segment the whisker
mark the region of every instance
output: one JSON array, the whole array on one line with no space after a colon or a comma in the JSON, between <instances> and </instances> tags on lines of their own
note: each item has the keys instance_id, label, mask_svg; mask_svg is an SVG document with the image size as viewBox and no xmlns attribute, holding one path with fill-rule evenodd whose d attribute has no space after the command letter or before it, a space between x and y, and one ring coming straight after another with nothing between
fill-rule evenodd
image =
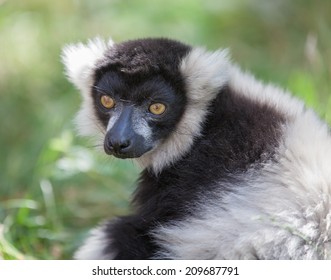
<instances>
[{"instance_id":1,"label":"whisker","mask_svg":"<svg viewBox=\"0 0 331 280\"><path fill-rule=\"evenodd\" d=\"M127 103L130 103L132 101L124 99L120 99L120 101ZM132 103L131 106L134 106Z\"/></svg>"},{"instance_id":2,"label":"whisker","mask_svg":"<svg viewBox=\"0 0 331 280\"><path fill-rule=\"evenodd\" d=\"M88 117L92 122L93 120L94 125L98 128L99 132L101 133L105 136L106 135L106 131L105 130L100 124L98 121L99 120L95 117L88 116Z\"/></svg>"},{"instance_id":3,"label":"whisker","mask_svg":"<svg viewBox=\"0 0 331 280\"><path fill-rule=\"evenodd\" d=\"M101 144L95 144L91 145L88 145L88 148L103 148L103 145Z\"/></svg>"},{"instance_id":4,"label":"whisker","mask_svg":"<svg viewBox=\"0 0 331 280\"><path fill-rule=\"evenodd\" d=\"M108 96L109 93L110 92L105 89L100 87L99 87L95 85L93 85L92 88L93 88L100 92L104 94L107 94Z\"/></svg>"}]
</instances>

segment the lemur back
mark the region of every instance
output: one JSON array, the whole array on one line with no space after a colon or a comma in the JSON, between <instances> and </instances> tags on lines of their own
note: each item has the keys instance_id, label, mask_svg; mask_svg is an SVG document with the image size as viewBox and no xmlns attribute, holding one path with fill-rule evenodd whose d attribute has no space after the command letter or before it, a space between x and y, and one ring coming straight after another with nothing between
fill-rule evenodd
<instances>
[{"instance_id":1,"label":"lemur back","mask_svg":"<svg viewBox=\"0 0 331 280\"><path fill-rule=\"evenodd\" d=\"M123 159L135 159L142 168L133 201L134 215L113 219L92 230L89 237L74 256L79 259L331 259L331 140L329 127L301 102L282 89L258 81L230 61L226 50L208 51L167 39L146 39L129 41L117 44L97 38L85 44L66 45L63 52L63 60L68 78L81 92L83 100L76 122L82 135L95 137L103 146L107 154Z\"/></svg>"}]
</instances>

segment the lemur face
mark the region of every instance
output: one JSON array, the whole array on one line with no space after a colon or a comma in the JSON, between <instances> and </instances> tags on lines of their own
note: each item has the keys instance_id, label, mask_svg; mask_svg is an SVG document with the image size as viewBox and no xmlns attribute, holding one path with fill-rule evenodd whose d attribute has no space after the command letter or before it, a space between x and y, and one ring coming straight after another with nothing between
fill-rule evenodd
<instances>
[{"instance_id":1,"label":"lemur face","mask_svg":"<svg viewBox=\"0 0 331 280\"><path fill-rule=\"evenodd\" d=\"M106 132L104 139L104 149L107 154L120 158L137 158L156 147L173 132L184 110L185 102L185 95L178 93L161 75L149 76L147 80L140 76L122 73L115 70L100 74L100 76L94 84L92 93L95 113L98 120Z\"/></svg>"},{"instance_id":2,"label":"lemur face","mask_svg":"<svg viewBox=\"0 0 331 280\"><path fill-rule=\"evenodd\" d=\"M68 78L80 91L83 98L81 107L75 119L80 135L94 137L98 145L103 145L106 153L119 158L135 158L142 167L151 169L156 173L189 151L195 139L200 133L203 121L208 112L209 105L226 82L228 65L227 52L223 50L212 52L206 51L202 48L194 48L176 41L162 38L134 40L116 44L111 39L107 42L99 38L95 38L86 44L80 43L67 45L63 50L62 57Z\"/></svg>"}]
</instances>

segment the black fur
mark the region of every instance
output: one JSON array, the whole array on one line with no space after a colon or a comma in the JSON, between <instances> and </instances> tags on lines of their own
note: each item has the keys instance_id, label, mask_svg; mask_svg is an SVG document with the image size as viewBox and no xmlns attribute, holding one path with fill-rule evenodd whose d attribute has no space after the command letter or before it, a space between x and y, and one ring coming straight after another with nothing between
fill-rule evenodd
<instances>
[{"instance_id":1,"label":"black fur","mask_svg":"<svg viewBox=\"0 0 331 280\"><path fill-rule=\"evenodd\" d=\"M121 103L129 106L133 104L142 111L148 112L148 106L152 103L161 102L167 105L169 110L162 118L149 118L149 124L155 131L154 136L158 138L162 138L170 133L174 129L176 124L182 115L187 101L184 88L184 82L178 78L176 83L172 84L166 80L158 73L151 72L148 80L140 80L137 74L125 74L112 71L108 71L103 74L95 84L92 91L96 115L105 128L106 128L113 111L105 110L100 103L100 96L106 94L114 98L117 103Z\"/></svg>"},{"instance_id":2,"label":"black fur","mask_svg":"<svg viewBox=\"0 0 331 280\"><path fill-rule=\"evenodd\" d=\"M160 225L184 219L188 215L194 213L196 203L209 194L213 195L217 190L218 194L237 190L224 187L228 183L233 183L238 180L236 175L243 173L253 166L258 169L268 160L272 160L280 136L281 128L284 118L273 109L265 105L261 105L238 95L225 86L220 92L209 108L210 112L203 126L202 136L196 139L190 151L180 160L163 170L160 174L156 175L148 170L144 170L141 175L139 184L134 199L135 215L120 218L109 224L107 231L112 240L105 249L105 253L116 253L115 259L149 259L155 257L159 249L151 234L153 230ZM212 183L218 181L217 185Z\"/></svg>"},{"instance_id":3,"label":"black fur","mask_svg":"<svg viewBox=\"0 0 331 280\"><path fill-rule=\"evenodd\" d=\"M99 64L95 73L95 78L94 80L98 82L103 75L108 71L112 71L124 74L129 77L131 82L139 82L143 80L149 80L151 76L160 75L165 79L171 81L172 86L177 87L177 85L181 88L183 81L179 71L179 65L182 58L191 51L191 47L176 41L160 38L162 39L148 39L134 40L116 44L111 48L104 58Z\"/></svg>"}]
</instances>

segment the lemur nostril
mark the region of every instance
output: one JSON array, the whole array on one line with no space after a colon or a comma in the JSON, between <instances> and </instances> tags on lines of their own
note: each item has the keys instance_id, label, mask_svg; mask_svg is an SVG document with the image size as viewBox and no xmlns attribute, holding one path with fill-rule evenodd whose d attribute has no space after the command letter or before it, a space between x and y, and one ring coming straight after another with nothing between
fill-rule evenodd
<instances>
[{"instance_id":1,"label":"lemur nostril","mask_svg":"<svg viewBox=\"0 0 331 280\"><path fill-rule=\"evenodd\" d=\"M122 150L130 146L130 141L123 141L125 142L121 142L117 144L120 150Z\"/></svg>"},{"instance_id":2,"label":"lemur nostril","mask_svg":"<svg viewBox=\"0 0 331 280\"><path fill-rule=\"evenodd\" d=\"M129 147L131 143L129 142L131 141L127 141L125 142L124 142L120 144L120 148L123 149Z\"/></svg>"},{"instance_id":3,"label":"lemur nostril","mask_svg":"<svg viewBox=\"0 0 331 280\"><path fill-rule=\"evenodd\" d=\"M110 141L104 141L104 150L107 154L111 155L112 154L114 149L113 148L112 143L111 145Z\"/></svg>"}]
</instances>

